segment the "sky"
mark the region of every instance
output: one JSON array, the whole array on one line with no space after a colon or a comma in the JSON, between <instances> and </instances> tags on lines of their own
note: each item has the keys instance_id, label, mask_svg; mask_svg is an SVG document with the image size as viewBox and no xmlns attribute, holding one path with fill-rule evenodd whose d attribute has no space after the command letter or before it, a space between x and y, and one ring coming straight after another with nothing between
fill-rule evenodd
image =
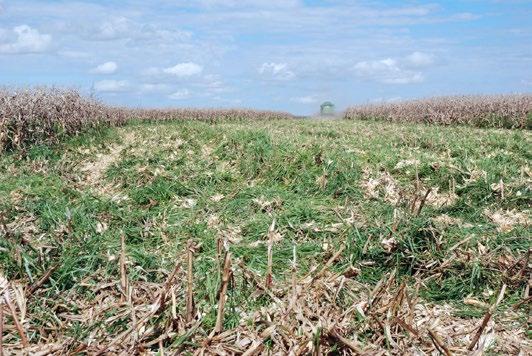
<instances>
[{"instance_id":1,"label":"sky","mask_svg":"<svg viewBox=\"0 0 532 356\"><path fill-rule=\"evenodd\" d=\"M340 109L356 104L393 101L440 95L471 94L532 93L532 1L503 0L423 1L271 0L110 0L106 1L0 0L0 86L16 86L41 85L75 88L111 104L135 107L239 107L288 111L297 114L313 114L324 100L332 101Z\"/></svg>"}]
</instances>

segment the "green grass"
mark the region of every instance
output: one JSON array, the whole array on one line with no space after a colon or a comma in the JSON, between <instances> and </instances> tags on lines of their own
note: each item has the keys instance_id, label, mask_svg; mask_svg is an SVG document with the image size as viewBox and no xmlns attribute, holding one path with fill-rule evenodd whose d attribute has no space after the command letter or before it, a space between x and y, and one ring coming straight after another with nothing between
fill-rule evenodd
<instances>
[{"instance_id":1,"label":"green grass","mask_svg":"<svg viewBox=\"0 0 532 356\"><path fill-rule=\"evenodd\" d=\"M274 247L274 281L281 282L289 278L293 243L297 244L300 276L325 262L344 243L347 249L331 268L339 272L352 265L361 269L358 281L374 286L385 274L396 268L401 280L427 279L419 291L426 301L459 305L467 295L489 303L493 298L486 292L498 290L503 282L508 284L509 301L522 294L528 275L517 277L498 262L504 257L516 262L530 250L531 227L517 223L511 231L500 232L485 211L515 211L530 216L530 162L532 158L531 135L526 131L446 127L370 122L321 121L227 122L228 123L174 122L133 125L89 133L53 147L36 146L23 156L16 152L0 156L0 216L7 228L0 242L0 268L8 279L32 283L53 266L58 266L39 299L31 299L28 308L43 324L58 325L59 312L46 308L51 299L61 296L67 305L71 294L89 302L94 292L90 286L119 279L118 263L121 233L126 237L130 280L162 283L177 259L182 259L189 238L202 245L195 259L195 294L199 309L207 311L202 325L208 329L214 327L219 279L216 249L218 236L228 236L233 242L230 248L234 256L243 260L250 269L264 276L267 264L266 246L253 244L265 238L273 219L282 238ZM411 194L416 184L416 165L397 168L400 161L418 159L417 174L424 189L438 187L441 194L449 193L455 181L457 199L444 208L427 204L418 216L410 212L405 199L395 206L384 199L382 191L375 200L368 197L362 184L388 171L403 191ZM269 301L252 298L253 286L238 286L230 293L225 327L239 325L239 310L255 310ZM110 145L122 145L120 155L104 171L98 184L86 184L80 168L108 151ZM87 324L72 323L69 334L80 340L89 332ZM433 221L443 214L462 221L462 225L440 226ZM462 308L457 311L460 316L479 317L479 310ZM504 199L491 186L503 180L505 187ZM394 237L395 247L387 251L381 240ZM119 321L104 326L114 333L124 325ZM127 200L112 199L115 192L128 196ZM467 241L452 252L449 248L469 237ZM127 133L135 135L131 140L124 139ZM436 270L446 260L445 268Z\"/></svg>"}]
</instances>

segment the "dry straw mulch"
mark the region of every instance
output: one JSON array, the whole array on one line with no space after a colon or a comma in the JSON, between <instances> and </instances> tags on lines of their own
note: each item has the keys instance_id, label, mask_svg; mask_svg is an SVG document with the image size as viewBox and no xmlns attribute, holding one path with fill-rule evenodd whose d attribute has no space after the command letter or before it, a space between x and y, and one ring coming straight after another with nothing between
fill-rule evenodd
<instances>
[{"instance_id":1,"label":"dry straw mulch","mask_svg":"<svg viewBox=\"0 0 532 356\"><path fill-rule=\"evenodd\" d=\"M473 299L464 302L485 309L484 318L462 318L455 315L451 306L425 303L417 293L424 280L418 279L409 285L398 280L394 271L389 273L373 288L355 281L360 269L352 267L336 273L330 269L343 256L344 246L340 247L321 268L317 268L304 276L299 276L295 257L285 282L274 281L269 271L264 277L249 269L243 261L232 258L228 241L220 241L219 260L220 281L215 327L206 327L204 320L207 310L197 310L195 303L193 269L197 247L191 240L162 285L129 280L125 240L121 237L121 252L117 261L120 273L116 281L106 280L91 288L94 297L89 300L72 292L45 301L57 313L61 327L50 327L46 321L37 322L27 308L30 299L42 297L53 268L31 285L23 285L0 276L1 316L0 350L7 354L25 353L35 355L86 353L91 354L148 354L156 352L177 354L188 352L198 355L239 355L284 354L290 355L325 354L392 355L412 354L479 355L488 349L499 354L527 354L532 352L532 344L519 325L519 315L514 308L496 312L505 295L506 285L502 286L493 304L488 305ZM254 298L264 298L268 301L263 307L252 311L240 310L240 325L225 329L224 318L228 311L230 294L239 288L251 288ZM75 323L81 323L89 334L82 339L76 339L64 332ZM268 255L271 272L273 233L270 232ZM523 300L518 307L530 300Z\"/></svg>"}]
</instances>

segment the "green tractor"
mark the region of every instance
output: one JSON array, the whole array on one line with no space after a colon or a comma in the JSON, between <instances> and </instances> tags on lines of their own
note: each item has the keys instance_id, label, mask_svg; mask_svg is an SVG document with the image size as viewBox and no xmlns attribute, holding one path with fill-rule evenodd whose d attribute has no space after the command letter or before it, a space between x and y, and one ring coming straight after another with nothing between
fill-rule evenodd
<instances>
[{"instance_id":1,"label":"green tractor","mask_svg":"<svg viewBox=\"0 0 532 356\"><path fill-rule=\"evenodd\" d=\"M327 101L320 105L320 115L323 116L334 116L335 114L335 108L334 104L328 101Z\"/></svg>"}]
</instances>

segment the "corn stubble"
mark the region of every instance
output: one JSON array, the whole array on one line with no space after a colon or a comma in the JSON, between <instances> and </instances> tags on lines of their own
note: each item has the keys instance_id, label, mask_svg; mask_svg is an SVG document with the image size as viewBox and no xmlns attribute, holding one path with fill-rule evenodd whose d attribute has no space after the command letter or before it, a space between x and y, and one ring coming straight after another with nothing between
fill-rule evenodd
<instances>
[{"instance_id":1,"label":"corn stubble","mask_svg":"<svg viewBox=\"0 0 532 356\"><path fill-rule=\"evenodd\" d=\"M67 308L62 314L64 327L81 320L90 325L88 337L83 341L73 338L57 329L42 328L38 342L29 343L25 329L32 315L25 308L29 298L38 298L41 291L31 286L23 286L0 275L1 296L0 301L0 353L61 354L83 353L92 354L146 354L157 351L177 354L185 352L196 355L258 355L262 354L319 355L333 352L346 355L429 354L436 352L447 355L475 353L482 354L490 337L485 329L493 330L494 324L488 324L504 295L507 285L503 285L494 304L486 307L487 311L481 322L460 320L444 309L425 304L418 295L422 279L409 286L398 278L395 270L385 275L373 288L356 280L359 270L349 267L345 271L333 272L330 268L335 261L343 257L344 247L340 247L322 268L313 270L298 277L296 262L283 281L269 284L240 259L233 261L230 251L219 257L221 271L215 327L211 329L205 326L205 313L193 313L188 307L188 299L193 297L187 281L192 275L190 266L186 272L180 265L193 266L190 241L163 284L157 284L140 281L130 281L125 266L127 259L125 240L121 238L121 254L118 262L121 273L118 281L104 283L94 288L94 299L90 301L79 298L74 310L69 310L59 299L55 308ZM263 308L245 315L238 326L228 328L224 322L227 299L240 288L255 289L254 297L269 299ZM114 333L109 331L112 325L120 325ZM504 345L499 345L504 351L512 348ZM364 335L364 342L358 340L358 335ZM181 307L186 298L187 310Z\"/></svg>"}]
</instances>

